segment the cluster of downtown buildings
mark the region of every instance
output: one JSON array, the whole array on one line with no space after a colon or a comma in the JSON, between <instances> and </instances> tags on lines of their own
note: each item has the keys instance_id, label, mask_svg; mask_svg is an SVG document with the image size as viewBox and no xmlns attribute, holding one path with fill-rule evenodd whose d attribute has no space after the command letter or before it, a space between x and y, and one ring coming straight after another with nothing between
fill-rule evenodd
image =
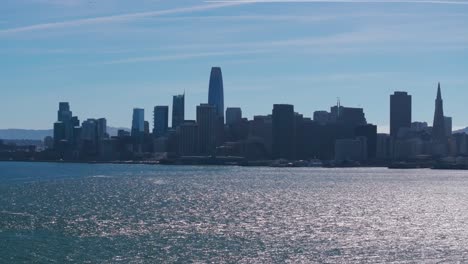
<instances>
[{"instance_id":1,"label":"cluster of downtown buildings","mask_svg":"<svg viewBox=\"0 0 468 264\"><path fill-rule=\"evenodd\" d=\"M215 163L222 164L236 162L274 161L280 164L302 161L318 161L334 165L361 165L389 164L401 161L432 161L447 157L464 156L468 154L468 139L466 134L452 135L451 118L444 116L440 83L437 91L433 127L428 126L426 122L412 122L412 96L405 92L396 92L390 96L390 134L378 134L376 125L367 123L363 109L342 106L339 101L327 111L316 111L311 119L293 111L295 106L287 104L274 104L272 114L254 116L252 120L243 117L241 107L224 107L223 81L220 67L213 67L211 71L207 104L201 104L196 107L196 120L185 120L185 94L173 96L172 113L167 106L154 106L152 128L146 119L144 109L134 108L131 131L119 130L118 135L110 137L107 133L107 119L87 119L80 124L79 119L73 115L68 102L59 103L58 118L54 125L54 136L45 140L48 147L41 158L76 161L160 161L176 163ZM173 126L169 127L169 116Z\"/></svg>"}]
</instances>

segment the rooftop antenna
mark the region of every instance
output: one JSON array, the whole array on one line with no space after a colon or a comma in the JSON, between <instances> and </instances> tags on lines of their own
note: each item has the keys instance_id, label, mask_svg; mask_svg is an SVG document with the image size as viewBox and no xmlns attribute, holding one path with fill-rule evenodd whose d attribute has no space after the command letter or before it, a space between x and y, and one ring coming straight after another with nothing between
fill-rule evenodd
<instances>
[{"instance_id":1,"label":"rooftop antenna","mask_svg":"<svg viewBox=\"0 0 468 264\"><path fill-rule=\"evenodd\" d=\"M341 105L340 101L340 97L337 97L337 115L340 116L340 109Z\"/></svg>"}]
</instances>

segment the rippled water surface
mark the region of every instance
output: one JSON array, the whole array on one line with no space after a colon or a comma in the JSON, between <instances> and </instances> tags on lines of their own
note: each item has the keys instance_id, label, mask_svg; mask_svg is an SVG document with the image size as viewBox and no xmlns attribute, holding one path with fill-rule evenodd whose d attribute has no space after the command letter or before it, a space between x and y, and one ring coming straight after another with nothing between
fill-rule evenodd
<instances>
[{"instance_id":1,"label":"rippled water surface","mask_svg":"<svg viewBox=\"0 0 468 264\"><path fill-rule=\"evenodd\" d=\"M457 171L405 170L390 170L378 168L346 169L206 167L125 165L55 164L43 163L0 163L0 263L62 263L66 262L93 263L183 263L187 262L238 263L304 263L323 262L330 263L427 262L468 262L468 172Z\"/></svg>"}]
</instances>

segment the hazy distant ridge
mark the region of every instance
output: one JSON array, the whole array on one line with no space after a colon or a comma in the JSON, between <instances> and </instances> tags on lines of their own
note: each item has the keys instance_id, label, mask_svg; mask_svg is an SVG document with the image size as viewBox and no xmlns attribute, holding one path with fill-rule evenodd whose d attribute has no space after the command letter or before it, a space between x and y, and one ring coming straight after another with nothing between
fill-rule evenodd
<instances>
[{"instance_id":1,"label":"hazy distant ridge","mask_svg":"<svg viewBox=\"0 0 468 264\"><path fill-rule=\"evenodd\" d=\"M47 136L52 136L53 134L53 130L51 129L42 130L22 129L0 129L0 139L17 140L25 139L30 140L42 140ZM107 130L110 136L116 136L119 129L123 129L127 131L131 131L127 128L124 128L108 127Z\"/></svg>"},{"instance_id":2,"label":"hazy distant ridge","mask_svg":"<svg viewBox=\"0 0 468 264\"><path fill-rule=\"evenodd\" d=\"M457 130L452 132L455 134L456 133L464 133L468 134L468 127L465 127L467 128Z\"/></svg>"}]
</instances>

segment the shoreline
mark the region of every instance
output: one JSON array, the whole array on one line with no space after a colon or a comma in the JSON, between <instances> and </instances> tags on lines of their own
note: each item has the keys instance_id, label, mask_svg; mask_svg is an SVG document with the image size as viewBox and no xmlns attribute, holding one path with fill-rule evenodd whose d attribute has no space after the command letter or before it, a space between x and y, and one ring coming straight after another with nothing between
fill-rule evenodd
<instances>
[{"instance_id":1,"label":"shoreline","mask_svg":"<svg viewBox=\"0 0 468 264\"><path fill-rule=\"evenodd\" d=\"M53 160L0 160L0 162L30 163L45 163L68 164L87 164L92 165L105 164L128 165L149 165L156 166L154 165L171 166L228 166L251 167L259 167L282 168L320 168L324 169L355 168L386 168L390 170L408 170L421 169L444 170L468 170L468 168L456 166L404 166L384 165L374 164L354 166L282 166L280 167L271 165L271 163L267 164L264 162L272 162L270 161L265 161L261 164L257 163L251 164L242 164L238 163L234 164L230 163L223 164L207 163L162 163L158 161L75 161Z\"/></svg>"}]
</instances>

